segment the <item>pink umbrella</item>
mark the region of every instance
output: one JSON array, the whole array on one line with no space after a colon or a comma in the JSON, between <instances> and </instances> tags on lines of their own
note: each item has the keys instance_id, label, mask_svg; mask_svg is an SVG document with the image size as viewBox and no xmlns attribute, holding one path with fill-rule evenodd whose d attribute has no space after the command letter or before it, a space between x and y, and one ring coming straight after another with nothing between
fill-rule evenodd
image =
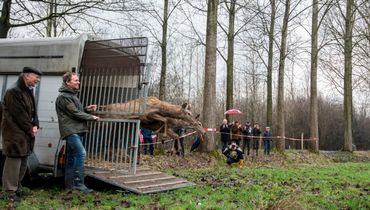
<instances>
[{"instance_id":1,"label":"pink umbrella","mask_svg":"<svg viewBox=\"0 0 370 210\"><path fill-rule=\"evenodd\" d=\"M239 110L237 109L229 109L231 110L227 110L224 114L225 115L239 115L243 113Z\"/></svg>"}]
</instances>

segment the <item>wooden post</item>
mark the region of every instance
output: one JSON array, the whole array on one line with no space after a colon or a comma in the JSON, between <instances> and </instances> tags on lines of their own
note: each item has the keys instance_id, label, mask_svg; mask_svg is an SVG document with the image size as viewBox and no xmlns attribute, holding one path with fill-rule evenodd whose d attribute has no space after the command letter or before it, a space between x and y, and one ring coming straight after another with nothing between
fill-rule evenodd
<instances>
[{"instance_id":1,"label":"wooden post","mask_svg":"<svg viewBox=\"0 0 370 210\"><path fill-rule=\"evenodd\" d=\"M301 149L302 151L304 146L303 141L304 133L302 131L301 136Z\"/></svg>"}]
</instances>

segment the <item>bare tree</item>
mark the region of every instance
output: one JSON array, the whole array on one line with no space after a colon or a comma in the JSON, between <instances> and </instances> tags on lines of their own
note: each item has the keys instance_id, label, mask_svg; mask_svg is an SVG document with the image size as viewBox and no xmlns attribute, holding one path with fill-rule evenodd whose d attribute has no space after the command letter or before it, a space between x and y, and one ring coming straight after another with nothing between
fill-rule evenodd
<instances>
[{"instance_id":1,"label":"bare tree","mask_svg":"<svg viewBox=\"0 0 370 210\"><path fill-rule=\"evenodd\" d=\"M231 0L230 3L225 2L226 7L228 11L229 17L229 22L227 36L228 46L227 59L226 63L227 67L226 92L226 110L233 108L234 83L234 48L235 26L235 17L236 11L235 7L236 3L236 0Z\"/></svg>"},{"instance_id":2,"label":"bare tree","mask_svg":"<svg viewBox=\"0 0 370 210\"><path fill-rule=\"evenodd\" d=\"M317 139L316 141L311 141L310 149L314 151L318 151L318 115L318 111L317 90L317 66L318 58L317 60L318 54L318 0L313 0L312 11L312 20L311 43L311 74L310 107L310 133L311 139Z\"/></svg>"},{"instance_id":3,"label":"bare tree","mask_svg":"<svg viewBox=\"0 0 370 210\"><path fill-rule=\"evenodd\" d=\"M352 48L353 50L352 42L352 38L354 22L354 0L347 0L346 3L345 29L344 40L344 55L345 59L344 68L345 72L344 73L344 150L348 151L352 151L352 143L353 139L352 132L352 117L353 113L352 102Z\"/></svg>"},{"instance_id":4,"label":"bare tree","mask_svg":"<svg viewBox=\"0 0 370 210\"><path fill-rule=\"evenodd\" d=\"M266 125L271 127L272 123L272 111L273 107L272 96L272 78L273 58L273 51L274 33L275 23L276 7L275 0L270 0L271 8L271 10L270 27L268 32L269 36L269 41L268 56L267 77L267 102Z\"/></svg>"},{"instance_id":5,"label":"bare tree","mask_svg":"<svg viewBox=\"0 0 370 210\"><path fill-rule=\"evenodd\" d=\"M280 51L279 67L278 74L278 86L277 109L277 113L278 111L277 118L277 132L280 137L278 140L277 144L277 148L280 152L285 150L285 119L284 94L284 79L285 75L284 73L286 54L287 38L288 26L290 10L290 0L286 0L285 3L285 11L283 21L282 33Z\"/></svg>"},{"instance_id":6,"label":"bare tree","mask_svg":"<svg viewBox=\"0 0 370 210\"><path fill-rule=\"evenodd\" d=\"M214 116L216 97L216 79L217 47L217 22L218 4L218 0L208 0L207 21L206 44L205 70L205 74L203 102L203 125L206 127L215 127L215 114ZM206 144L200 148L204 151L211 151L215 149L215 142L213 134L207 138Z\"/></svg>"},{"instance_id":7,"label":"bare tree","mask_svg":"<svg viewBox=\"0 0 370 210\"><path fill-rule=\"evenodd\" d=\"M97 11L102 12L102 11L109 12L123 12L131 10L129 9L137 10L137 8L129 8L125 6L135 7L134 4L129 4L131 0L110 0L104 1L98 0L78 1L56 0L42 0L20 1L4 0L2 6L0 21L0 38L7 38L10 29L15 28L35 25L45 23L46 31L46 35L48 36L56 33L57 22L62 21L73 31L77 30L71 23L71 19L77 18L84 21L86 23L91 26L94 25L87 19L90 18L98 19L112 24L112 20L107 20L103 17L92 13ZM117 22L113 24L124 26Z\"/></svg>"},{"instance_id":8,"label":"bare tree","mask_svg":"<svg viewBox=\"0 0 370 210\"><path fill-rule=\"evenodd\" d=\"M162 100L166 100L166 83L167 63L167 39L168 17L169 19L168 12L168 0L164 0L163 18L162 31L162 40L160 44L161 50L161 62L162 60L161 67L160 82L159 87L160 85L159 92L159 99Z\"/></svg>"},{"instance_id":9,"label":"bare tree","mask_svg":"<svg viewBox=\"0 0 370 210\"><path fill-rule=\"evenodd\" d=\"M332 0L325 1L321 8L319 8L319 4L318 0L313 0L312 7L312 15L311 38L311 72L310 83L311 81L310 90L310 138L314 140L312 140L309 145L310 150L317 152L319 149L319 135L318 120L318 116L317 81L318 57L319 52L318 39L318 35L319 29L324 18L330 9L332 4ZM319 21L319 11L324 9L323 13ZM322 47L326 44L323 44L319 47Z\"/></svg>"}]
</instances>

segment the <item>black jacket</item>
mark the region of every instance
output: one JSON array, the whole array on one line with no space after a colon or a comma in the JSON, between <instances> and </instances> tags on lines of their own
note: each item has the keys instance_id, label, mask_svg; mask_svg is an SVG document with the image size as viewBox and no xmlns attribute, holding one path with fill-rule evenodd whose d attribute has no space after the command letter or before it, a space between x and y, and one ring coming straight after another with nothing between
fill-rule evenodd
<instances>
[{"instance_id":1,"label":"black jacket","mask_svg":"<svg viewBox=\"0 0 370 210\"><path fill-rule=\"evenodd\" d=\"M56 110L58 117L59 128L61 139L71 134L84 133L88 132L87 121L91 121L94 120L93 115L89 114L85 112L83 106L77 96L77 92L69 88L64 84L59 90L60 93L56 100Z\"/></svg>"},{"instance_id":2,"label":"black jacket","mask_svg":"<svg viewBox=\"0 0 370 210\"><path fill-rule=\"evenodd\" d=\"M36 107L35 101L32 90L26 86L23 77L20 76L15 84L12 85L6 92L4 96L3 109L2 136L3 134L3 154L9 157L26 157L32 153L35 141L35 137L33 136L32 129L35 126L39 127L39 122Z\"/></svg>"},{"instance_id":3,"label":"black jacket","mask_svg":"<svg viewBox=\"0 0 370 210\"><path fill-rule=\"evenodd\" d=\"M230 139L230 129L229 125L224 125L224 124L220 126L221 140L221 141L226 142L228 142Z\"/></svg>"}]
</instances>

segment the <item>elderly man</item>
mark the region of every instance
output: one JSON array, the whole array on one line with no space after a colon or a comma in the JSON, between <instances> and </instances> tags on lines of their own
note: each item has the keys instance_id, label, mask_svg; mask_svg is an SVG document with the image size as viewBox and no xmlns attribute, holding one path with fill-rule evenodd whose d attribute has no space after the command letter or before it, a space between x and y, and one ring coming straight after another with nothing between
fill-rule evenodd
<instances>
[{"instance_id":1,"label":"elderly man","mask_svg":"<svg viewBox=\"0 0 370 210\"><path fill-rule=\"evenodd\" d=\"M28 156L32 153L37 132L39 127L39 123L36 108L35 99L33 93L33 89L41 79L42 72L35 68L31 67L24 67L23 70L15 84L12 85L5 93L3 104L3 121L2 125L3 145L3 152L6 157L3 170L2 181L3 190L7 195L9 199L16 201L20 201L20 196L22 195L21 182L25 174L27 167L27 162Z\"/></svg>"}]
</instances>

